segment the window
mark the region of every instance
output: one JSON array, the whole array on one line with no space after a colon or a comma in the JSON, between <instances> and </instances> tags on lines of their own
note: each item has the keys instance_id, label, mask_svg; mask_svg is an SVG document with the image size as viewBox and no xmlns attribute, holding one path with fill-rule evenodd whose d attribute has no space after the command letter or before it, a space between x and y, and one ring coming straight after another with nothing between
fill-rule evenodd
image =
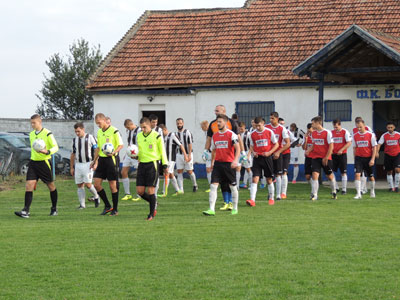
<instances>
[{"instance_id":1,"label":"window","mask_svg":"<svg viewBox=\"0 0 400 300\"><path fill-rule=\"evenodd\" d=\"M261 101L257 102L236 102L236 114L238 114L239 121L246 123L246 128L250 128L252 119L258 116L264 117L266 119L266 123L269 123L269 117L270 113L274 111L275 107L273 101L264 102Z\"/></svg>"},{"instance_id":2,"label":"window","mask_svg":"<svg viewBox=\"0 0 400 300\"><path fill-rule=\"evenodd\" d=\"M328 100L324 102L324 112L325 116L324 121L330 122L334 120L335 119L339 119L342 121L351 121L352 119L352 107L351 100Z\"/></svg>"}]
</instances>

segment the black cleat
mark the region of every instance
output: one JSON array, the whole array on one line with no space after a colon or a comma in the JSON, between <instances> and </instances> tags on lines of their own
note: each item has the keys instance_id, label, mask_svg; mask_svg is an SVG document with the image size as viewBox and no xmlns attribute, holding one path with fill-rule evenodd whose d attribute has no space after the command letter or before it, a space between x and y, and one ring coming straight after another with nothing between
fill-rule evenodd
<instances>
[{"instance_id":1,"label":"black cleat","mask_svg":"<svg viewBox=\"0 0 400 300\"><path fill-rule=\"evenodd\" d=\"M281 199L282 198L278 197L277 196L276 201L280 201Z\"/></svg>"},{"instance_id":2,"label":"black cleat","mask_svg":"<svg viewBox=\"0 0 400 300\"><path fill-rule=\"evenodd\" d=\"M341 192L342 195L346 195L347 193L347 191L343 190Z\"/></svg>"},{"instance_id":3,"label":"black cleat","mask_svg":"<svg viewBox=\"0 0 400 300\"><path fill-rule=\"evenodd\" d=\"M105 207L103 211L100 215L106 215L108 213L113 211L113 208L109 207Z\"/></svg>"},{"instance_id":4,"label":"black cleat","mask_svg":"<svg viewBox=\"0 0 400 300\"><path fill-rule=\"evenodd\" d=\"M198 188L197 184L196 186L193 186L193 192L197 192Z\"/></svg>"},{"instance_id":5,"label":"black cleat","mask_svg":"<svg viewBox=\"0 0 400 300\"><path fill-rule=\"evenodd\" d=\"M335 200L337 200L337 193L332 193L332 197L331 198Z\"/></svg>"},{"instance_id":6,"label":"black cleat","mask_svg":"<svg viewBox=\"0 0 400 300\"><path fill-rule=\"evenodd\" d=\"M394 191L391 187L390 189L389 187L388 192L393 192Z\"/></svg>"},{"instance_id":7,"label":"black cleat","mask_svg":"<svg viewBox=\"0 0 400 300\"><path fill-rule=\"evenodd\" d=\"M23 218L28 218L30 217L30 213L23 210L15 212L14 212L16 216Z\"/></svg>"},{"instance_id":8,"label":"black cleat","mask_svg":"<svg viewBox=\"0 0 400 300\"><path fill-rule=\"evenodd\" d=\"M396 194L397 193L399 193L399 188L397 186L395 189Z\"/></svg>"},{"instance_id":9,"label":"black cleat","mask_svg":"<svg viewBox=\"0 0 400 300\"><path fill-rule=\"evenodd\" d=\"M99 207L100 201L100 199L99 198L95 198L94 200L95 204L95 208Z\"/></svg>"},{"instance_id":10,"label":"black cleat","mask_svg":"<svg viewBox=\"0 0 400 300\"><path fill-rule=\"evenodd\" d=\"M56 208L51 208L50 215L48 216L58 216L58 212Z\"/></svg>"},{"instance_id":11,"label":"black cleat","mask_svg":"<svg viewBox=\"0 0 400 300\"><path fill-rule=\"evenodd\" d=\"M148 221L152 221L154 217L153 216L149 214L147 218L145 219Z\"/></svg>"},{"instance_id":12,"label":"black cleat","mask_svg":"<svg viewBox=\"0 0 400 300\"><path fill-rule=\"evenodd\" d=\"M80 205L80 206L76 208L79 210L85 209L86 208Z\"/></svg>"},{"instance_id":13,"label":"black cleat","mask_svg":"<svg viewBox=\"0 0 400 300\"><path fill-rule=\"evenodd\" d=\"M110 216L118 216L118 211L113 209L110 214Z\"/></svg>"}]
</instances>

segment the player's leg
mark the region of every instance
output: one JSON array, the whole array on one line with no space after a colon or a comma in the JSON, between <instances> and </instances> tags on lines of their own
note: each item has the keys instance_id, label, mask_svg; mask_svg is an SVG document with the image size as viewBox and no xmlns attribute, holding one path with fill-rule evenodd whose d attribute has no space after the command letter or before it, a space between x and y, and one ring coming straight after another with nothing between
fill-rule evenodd
<instances>
[{"instance_id":1,"label":"player's leg","mask_svg":"<svg viewBox=\"0 0 400 300\"><path fill-rule=\"evenodd\" d=\"M343 195L347 193L347 180L348 182L347 173L347 154L342 154L340 169L341 173L342 187L342 193Z\"/></svg>"},{"instance_id":2,"label":"player's leg","mask_svg":"<svg viewBox=\"0 0 400 300\"><path fill-rule=\"evenodd\" d=\"M317 200L318 198L319 183L318 179L319 179L320 172L322 165L322 159L320 158L315 158L317 159L312 159L312 170L311 189L311 195L310 199L313 201Z\"/></svg>"},{"instance_id":3,"label":"player's leg","mask_svg":"<svg viewBox=\"0 0 400 300\"><path fill-rule=\"evenodd\" d=\"M57 216L58 214L57 207L58 197L58 193L54 182L52 180L51 182L47 182L46 184L50 192L50 197L52 205L51 207L50 216Z\"/></svg>"},{"instance_id":4,"label":"player's leg","mask_svg":"<svg viewBox=\"0 0 400 300\"><path fill-rule=\"evenodd\" d=\"M354 163L355 171L355 180L354 182L356 190L356 197L355 195L354 199L361 199L362 197L361 180L361 176L363 172L363 167L361 159L361 157L356 156L355 159Z\"/></svg>"},{"instance_id":5,"label":"player's leg","mask_svg":"<svg viewBox=\"0 0 400 300\"><path fill-rule=\"evenodd\" d=\"M400 175L400 167L396 167L395 170L395 192L399 192Z\"/></svg>"},{"instance_id":6,"label":"player's leg","mask_svg":"<svg viewBox=\"0 0 400 300\"><path fill-rule=\"evenodd\" d=\"M384 168L386 172L389 191L390 192L394 191L395 189L393 178L393 169L394 171L393 161L389 155L385 154L384 155Z\"/></svg>"},{"instance_id":7,"label":"player's leg","mask_svg":"<svg viewBox=\"0 0 400 300\"><path fill-rule=\"evenodd\" d=\"M79 202L79 206L78 209L84 209L86 207L85 202L86 193L85 192L85 185L82 181L82 183L77 184L77 193Z\"/></svg>"},{"instance_id":8,"label":"player's leg","mask_svg":"<svg viewBox=\"0 0 400 300\"><path fill-rule=\"evenodd\" d=\"M252 178L252 182L250 185L250 198L246 202L247 205L252 207L255 206L257 190L259 180L262 175L262 170L261 161L260 163L261 158L257 157L256 156L253 160L253 164L251 169L253 174Z\"/></svg>"},{"instance_id":9,"label":"player's leg","mask_svg":"<svg viewBox=\"0 0 400 300\"><path fill-rule=\"evenodd\" d=\"M15 211L15 215L16 215L23 218L29 218L30 216L30 207L32 203L33 197L33 191L35 186L37 182L37 180L35 180L29 179L31 180L26 180L25 190L25 194L24 207L21 211Z\"/></svg>"},{"instance_id":10,"label":"player's leg","mask_svg":"<svg viewBox=\"0 0 400 300\"><path fill-rule=\"evenodd\" d=\"M292 182L294 185L297 181L297 179L299 172L299 166L298 164L294 164L293 167L293 177Z\"/></svg>"},{"instance_id":11,"label":"player's leg","mask_svg":"<svg viewBox=\"0 0 400 300\"><path fill-rule=\"evenodd\" d=\"M196 181L196 176L193 170L194 170L193 163L193 156L192 156L190 161L188 162L185 161L184 169L186 170L190 177L192 183L193 191L194 192L196 192L198 190L197 179Z\"/></svg>"},{"instance_id":12,"label":"player's leg","mask_svg":"<svg viewBox=\"0 0 400 300\"><path fill-rule=\"evenodd\" d=\"M235 176L236 184L236 188L239 189L240 180L241 176L241 165L239 165L239 166L235 168Z\"/></svg>"},{"instance_id":13,"label":"player's leg","mask_svg":"<svg viewBox=\"0 0 400 300\"><path fill-rule=\"evenodd\" d=\"M149 203L149 213L146 220L150 221L154 218L157 212L156 209L156 204L155 187L157 186L158 178L158 161L146 163L139 163L137 175L137 189L136 187L137 192L143 199Z\"/></svg>"},{"instance_id":14,"label":"player's leg","mask_svg":"<svg viewBox=\"0 0 400 300\"><path fill-rule=\"evenodd\" d=\"M126 164L126 157L124 160L123 166L121 171L121 175L122 179L121 179L123 186L125 194L125 196L120 200L131 200L132 198L131 192L130 189L130 184L129 175L128 177L130 166Z\"/></svg>"},{"instance_id":15,"label":"player's leg","mask_svg":"<svg viewBox=\"0 0 400 300\"><path fill-rule=\"evenodd\" d=\"M312 166L312 159L308 157L305 157L304 168L305 177L309 184L311 185Z\"/></svg>"},{"instance_id":16,"label":"player's leg","mask_svg":"<svg viewBox=\"0 0 400 300\"><path fill-rule=\"evenodd\" d=\"M273 165L272 157L266 157L268 158L263 158L263 165L264 175L266 176L266 180L268 185L268 204L270 205L274 205L275 201L274 200L275 189L272 177L274 172Z\"/></svg>"},{"instance_id":17,"label":"player's leg","mask_svg":"<svg viewBox=\"0 0 400 300\"><path fill-rule=\"evenodd\" d=\"M47 185L48 189L49 189L51 202L52 204L50 212L50 216L56 216L58 215L57 208L58 194L54 181L53 182L52 167L50 161L45 160L47 161L40 161L36 166L36 171L38 175L39 179L40 179Z\"/></svg>"},{"instance_id":18,"label":"player's leg","mask_svg":"<svg viewBox=\"0 0 400 300\"><path fill-rule=\"evenodd\" d=\"M375 198L375 180L373 172L373 167L369 166L369 162L371 158L366 158L364 162L364 169L370 181L370 196L371 198Z\"/></svg>"},{"instance_id":19,"label":"player's leg","mask_svg":"<svg viewBox=\"0 0 400 300\"><path fill-rule=\"evenodd\" d=\"M185 166L184 156L178 153L176 156L176 160L177 176L177 180L179 188L182 192L184 192L183 183L183 173Z\"/></svg>"},{"instance_id":20,"label":"player's leg","mask_svg":"<svg viewBox=\"0 0 400 300\"><path fill-rule=\"evenodd\" d=\"M276 179L276 199L277 201L281 200L282 176L283 172L282 159L282 155L280 155L279 158L274 160L274 172Z\"/></svg>"},{"instance_id":21,"label":"player's leg","mask_svg":"<svg viewBox=\"0 0 400 300\"><path fill-rule=\"evenodd\" d=\"M211 184L210 183L209 202L209 209L205 211L203 211L203 214L207 216L214 216L215 214L215 205L217 198L217 191L219 183L221 179L221 174L220 165L222 165L218 162L215 162L214 167L212 171Z\"/></svg>"},{"instance_id":22,"label":"player's leg","mask_svg":"<svg viewBox=\"0 0 400 300\"><path fill-rule=\"evenodd\" d=\"M287 195L288 177L288 171L290 159L290 155L289 153L282 156L282 169L283 169L281 185L281 197L282 199L286 199Z\"/></svg>"},{"instance_id":23,"label":"player's leg","mask_svg":"<svg viewBox=\"0 0 400 300\"><path fill-rule=\"evenodd\" d=\"M331 191L332 199L337 199L337 185L335 175L333 172L332 167L332 161L330 160L328 160L328 164L327 166L323 166L324 171L327 177L330 182Z\"/></svg>"},{"instance_id":24,"label":"player's leg","mask_svg":"<svg viewBox=\"0 0 400 300\"><path fill-rule=\"evenodd\" d=\"M224 164L224 166L225 171L223 175L224 175L225 179L228 183L231 192L232 200L231 205L232 203L231 212L232 215L236 215L238 212L238 204L239 194L237 184L238 186L237 175L237 168L233 169L231 167L230 163ZM239 174L240 176L240 172L239 170Z\"/></svg>"}]
</instances>

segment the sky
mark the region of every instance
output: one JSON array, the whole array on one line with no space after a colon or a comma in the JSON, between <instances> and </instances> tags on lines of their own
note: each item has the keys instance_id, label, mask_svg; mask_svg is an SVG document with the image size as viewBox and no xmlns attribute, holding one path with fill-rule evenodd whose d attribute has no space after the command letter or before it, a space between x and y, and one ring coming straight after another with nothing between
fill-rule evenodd
<instances>
[{"instance_id":1,"label":"sky","mask_svg":"<svg viewBox=\"0 0 400 300\"><path fill-rule=\"evenodd\" d=\"M203 0L199 1L183 0L146 0L111 0L17 0L15 1L0 1L0 8L1 15L0 22L0 100L1 107L0 118L29 118L35 111L37 106L40 102L35 95L39 93L44 77L48 70L45 61L57 53L65 57L69 52L69 46L82 37L92 46L99 45L104 57L128 30L146 10L164 10L227 7L242 7L246 0Z\"/></svg>"}]
</instances>

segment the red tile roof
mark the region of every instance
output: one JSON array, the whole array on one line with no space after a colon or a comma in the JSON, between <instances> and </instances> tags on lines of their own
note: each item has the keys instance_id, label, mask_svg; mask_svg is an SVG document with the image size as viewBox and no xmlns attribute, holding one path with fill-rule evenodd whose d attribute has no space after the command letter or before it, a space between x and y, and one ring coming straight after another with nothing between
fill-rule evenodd
<instances>
[{"instance_id":1,"label":"red tile roof","mask_svg":"<svg viewBox=\"0 0 400 300\"><path fill-rule=\"evenodd\" d=\"M126 89L220 85L253 84L309 80L295 76L292 69L305 59L314 53L353 24L361 26L395 49L400 50L400 0L248 0L243 8L204 10L163 11L147 11L127 33L109 54L90 81L87 87L92 90L101 89Z\"/></svg>"}]
</instances>

